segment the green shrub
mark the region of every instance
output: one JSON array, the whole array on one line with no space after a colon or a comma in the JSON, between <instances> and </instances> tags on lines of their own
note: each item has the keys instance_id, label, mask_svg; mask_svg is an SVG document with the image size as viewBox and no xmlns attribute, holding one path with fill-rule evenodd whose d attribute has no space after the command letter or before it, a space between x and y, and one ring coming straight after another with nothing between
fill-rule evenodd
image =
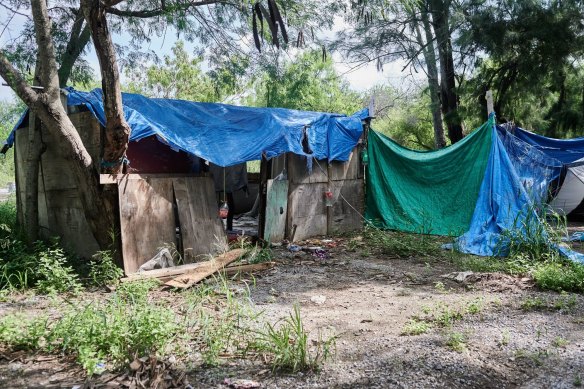
<instances>
[{"instance_id":1,"label":"green shrub","mask_svg":"<svg viewBox=\"0 0 584 389\"><path fill-rule=\"evenodd\" d=\"M576 292L584 293L584 265L574 263L565 261L567 262L549 262L537 264L533 269L532 274L537 285L541 288L557 291Z\"/></svg>"},{"instance_id":2,"label":"green shrub","mask_svg":"<svg viewBox=\"0 0 584 389\"><path fill-rule=\"evenodd\" d=\"M76 355L79 363L86 369L89 374L93 374L99 363L108 361L115 367L120 367L137 357L145 356L162 352L176 335L178 325L173 310L155 305L130 303L117 297L102 304L95 302L82 307L76 307L67 312L56 324L48 336L47 342L50 350L55 350Z\"/></svg>"},{"instance_id":3,"label":"green shrub","mask_svg":"<svg viewBox=\"0 0 584 389\"><path fill-rule=\"evenodd\" d=\"M52 294L68 292L76 294L82 290L82 286L77 275L71 266L67 266L67 258L62 248L58 247L56 244L50 247L44 247L40 242L36 246L38 258L38 266L37 273L38 279L36 283L36 287L39 292L45 294Z\"/></svg>"},{"instance_id":4,"label":"green shrub","mask_svg":"<svg viewBox=\"0 0 584 389\"><path fill-rule=\"evenodd\" d=\"M116 265L113 260L112 253L109 251L98 251L93 257L93 259L90 263L90 267L89 278L91 283L96 286L116 285L124 274L123 270Z\"/></svg>"},{"instance_id":5,"label":"green shrub","mask_svg":"<svg viewBox=\"0 0 584 389\"><path fill-rule=\"evenodd\" d=\"M295 372L305 370L318 370L321 364L331 357L336 341L336 336L329 337L326 341L319 338L316 342L316 349L311 352L308 342L309 334L304 328L300 313L299 307L295 304L293 313L279 325L266 324L264 331L259 333L260 337L259 341L255 347L261 351L269 352L272 358L271 363L274 370L281 370Z\"/></svg>"},{"instance_id":6,"label":"green shrub","mask_svg":"<svg viewBox=\"0 0 584 389\"><path fill-rule=\"evenodd\" d=\"M32 319L28 319L20 315L7 315L0 318L0 343L8 346L13 350L35 350L39 348L42 342L43 336L45 335L47 319L44 317L39 317Z\"/></svg>"},{"instance_id":7,"label":"green shrub","mask_svg":"<svg viewBox=\"0 0 584 389\"><path fill-rule=\"evenodd\" d=\"M139 304L147 303L148 299L148 293L152 290L160 285L159 281L155 279L144 279L128 282L123 283L118 286L116 290L116 295L121 299L128 302Z\"/></svg>"}]
</instances>

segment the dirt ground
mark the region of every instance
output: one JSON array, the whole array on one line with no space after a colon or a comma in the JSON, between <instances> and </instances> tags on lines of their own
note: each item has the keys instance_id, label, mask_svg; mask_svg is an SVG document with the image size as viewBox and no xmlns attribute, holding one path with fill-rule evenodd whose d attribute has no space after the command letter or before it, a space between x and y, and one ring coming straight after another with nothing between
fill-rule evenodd
<instances>
[{"instance_id":1,"label":"dirt ground","mask_svg":"<svg viewBox=\"0 0 584 389\"><path fill-rule=\"evenodd\" d=\"M290 313L294 304L299 304L305 326L314 337L318 332L337 335L335 358L326 362L319 373L276 374L260 361L228 360L217 368L195 368L186 372L192 388L226 388L225 379L251 379L266 388L570 388L581 386L584 379L584 296L535 291L529 280L500 275L469 276L465 283L443 276L461 270L445 259L399 259L347 251L342 240L334 240L329 247L330 257L323 259L307 253L291 253L285 250L275 250L277 267L256 277L251 297L255 306L274 322ZM39 387L72 387L83 384L83 372L72 361L52 356L0 355L0 388ZM414 317L422 318L444 309L457 310L463 314L449 327L434 323L427 332L419 335L402 335L404 327ZM2 302L0 312L15 309ZM525 309L533 301L540 302L532 309ZM42 301L20 303L34 306Z\"/></svg>"}]
</instances>

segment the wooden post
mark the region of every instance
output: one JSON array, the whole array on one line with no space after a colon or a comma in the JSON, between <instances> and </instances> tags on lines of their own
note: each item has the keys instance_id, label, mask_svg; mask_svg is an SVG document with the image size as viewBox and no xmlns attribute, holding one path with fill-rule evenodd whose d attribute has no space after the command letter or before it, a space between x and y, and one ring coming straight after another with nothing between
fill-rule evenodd
<instances>
[{"instance_id":1,"label":"wooden post","mask_svg":"<svg viewBox=\"0 0 584 389\"><path fill-rule=\"evenodd\" d=\"M331 205L326 207L327 213L327 235L331 235L333 231L332 230L332 224L334 215L333 210L333 206ZM334 197L333 185L331 177L332 171L330 162L327 162L327 185L328 183L327 191L332 191Z\"/></svg>"},{"instance_id":2,"label":"wooden post","mask_svg":"<svg viewBox=\"0 0 584 389\"><path fill-rule=\"evenodd\" d=\"M485 95L487 103L487 108L488 116L490 116L494 111L493 95L491 90L488 90Z\"/></svg>"},{"instance_id":3,"label":"wooden post","mask_svg":"<svg viewBox=\"0 0 584 389\"><path fill-rule=\"evenodd\" d=\"M258 231L258 239L264 239L265 231L266 212L267 188L267 181L272 175L271 169L272 161L266 159L264 155L262 157L260 167L259 199Z\"/></svg>"}]
</instances>

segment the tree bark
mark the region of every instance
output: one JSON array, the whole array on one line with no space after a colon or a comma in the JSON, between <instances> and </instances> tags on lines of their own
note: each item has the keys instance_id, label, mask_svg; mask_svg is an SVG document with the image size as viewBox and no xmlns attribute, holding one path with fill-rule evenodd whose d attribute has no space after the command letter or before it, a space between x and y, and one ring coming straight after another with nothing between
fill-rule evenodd
<instances>
[{"instance_id":1,"label":"tree bark","mask_svg":"<svg viewBox=\"0 0 584 389\"><path fill-rule=\"evenodd\" d=\"M463 138L463 129L458 110L458 97L456 91L456 85L453 54L450 32L449 19L449 0L430 0L430 10L432 14L432 20L437 42L440 65L441 85L440 91L442 112L448 129L448 136L452 145Z\"/></svg>"},{"instance_id":2,"label":"tree bark","mask_svg":"<svg viewBox=\"0 0 584 389\"><path fill-rule=\"evenodd\" d=\"M130 129L124 116L116 55L106 20L106 7L98 0L82 0L81 5L90 29L101 70L105 117L106 117L104 152L103 157L105 171L112 174L118 173L122 171L129 139Z\"/></svg>"},{"instance_id":3,"label":"tree bark","mask_svg":"<svg viewBox=\"0 0 584 389\"><path fill-rule=\"evenodd\" d=\"M87 24L83 25L85 21L83 12L79 11L73 25L68 43L65 51L62 57L61 64L58 71L59 81L60 88L66 87L70 77L74 64L81 54L89 41L90 37L90 32Z\"/></svg>"},{"instance_id":4,"label":"tree bark","mask_svg":"<svg viewBox=\"0 0 584 389\"><path fill-rule=\"evenodd\" d=\"M435 53L434 38L431 27L427 10L422 8L421 13L423 26L425 33L425 41L421 34L419 26L416 24L417 38L420 44L425 47L423 53L427 69L427 75L431 104L432 119L433 123L435 146L437 150L446 146L446 141L444 135L444 130L440 106L440 88L436 57Z\"/></svg>"},{"instance_id":5,"label":"tree bark","mask_svg":"<svg viewBox=\"0 0 584 389\"><path fill-rule=\"evenodd\" d=\"M40 65L39 79L43 90L37 93L29 86L21 75L10 63L1 49L0 52L0 74L29 108L42 122L58 142L58 151L70 164L69 168L78 183L79 193L85 212L86 219L99 245L104 249L108 248L111 243L109 232L114 224L113 211L109 205L102 200L97 172L93 165L92 159L82 142L80 136L68 116L61 102L60 97L59 81L53 43L51 37L51 29L45 1L31 1L33 19L38 50L37 60Z\"/></svg>"}]
</instances>

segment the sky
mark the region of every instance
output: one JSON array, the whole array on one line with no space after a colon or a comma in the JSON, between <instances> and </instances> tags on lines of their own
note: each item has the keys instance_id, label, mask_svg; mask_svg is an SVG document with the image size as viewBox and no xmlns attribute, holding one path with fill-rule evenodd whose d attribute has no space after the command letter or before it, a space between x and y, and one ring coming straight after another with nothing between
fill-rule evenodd
<instances>
[{"instance_id":1,"label":"sky","mask_svg":"<svg viewBox=\"0 0 584 389\"><path fill-rule=\"evenodd\" d=\"M374 63L355 69L344 63L340 54L334 53L332 59L337 70L348 82L352 89L361 92L365 91L376 85L383 84L390 84L398 87L410 74L401 71L403 64L397 63L389 64L384 66L383 72L378 72ZM26 16L14 15L8 26L0 36L0 47L18 35L26 20ZM176 38L169 41L169 37L173 37L175 35L168 33L165 42L162 37L153 37L149 44L144 46L144 49L149 49L157 52L159 56L169 54ZM5 81L0 78L0 100L12 100L14 95L10 87L3 85ZM334 24L332 31L325 32L324 35L329 38L332 38L336 32L345 28L346 26L342 19L336 18ZM87 57L90 64L94 70L94 74L98 77L100 72L97 58L92 50ZM125 35L113 36L114 42L124 44L129 41L129 36ZM5 22L7 16L0 16L0 22ZM184 44L188 50L189 43Z\"/></svg>"}]
</instances>

